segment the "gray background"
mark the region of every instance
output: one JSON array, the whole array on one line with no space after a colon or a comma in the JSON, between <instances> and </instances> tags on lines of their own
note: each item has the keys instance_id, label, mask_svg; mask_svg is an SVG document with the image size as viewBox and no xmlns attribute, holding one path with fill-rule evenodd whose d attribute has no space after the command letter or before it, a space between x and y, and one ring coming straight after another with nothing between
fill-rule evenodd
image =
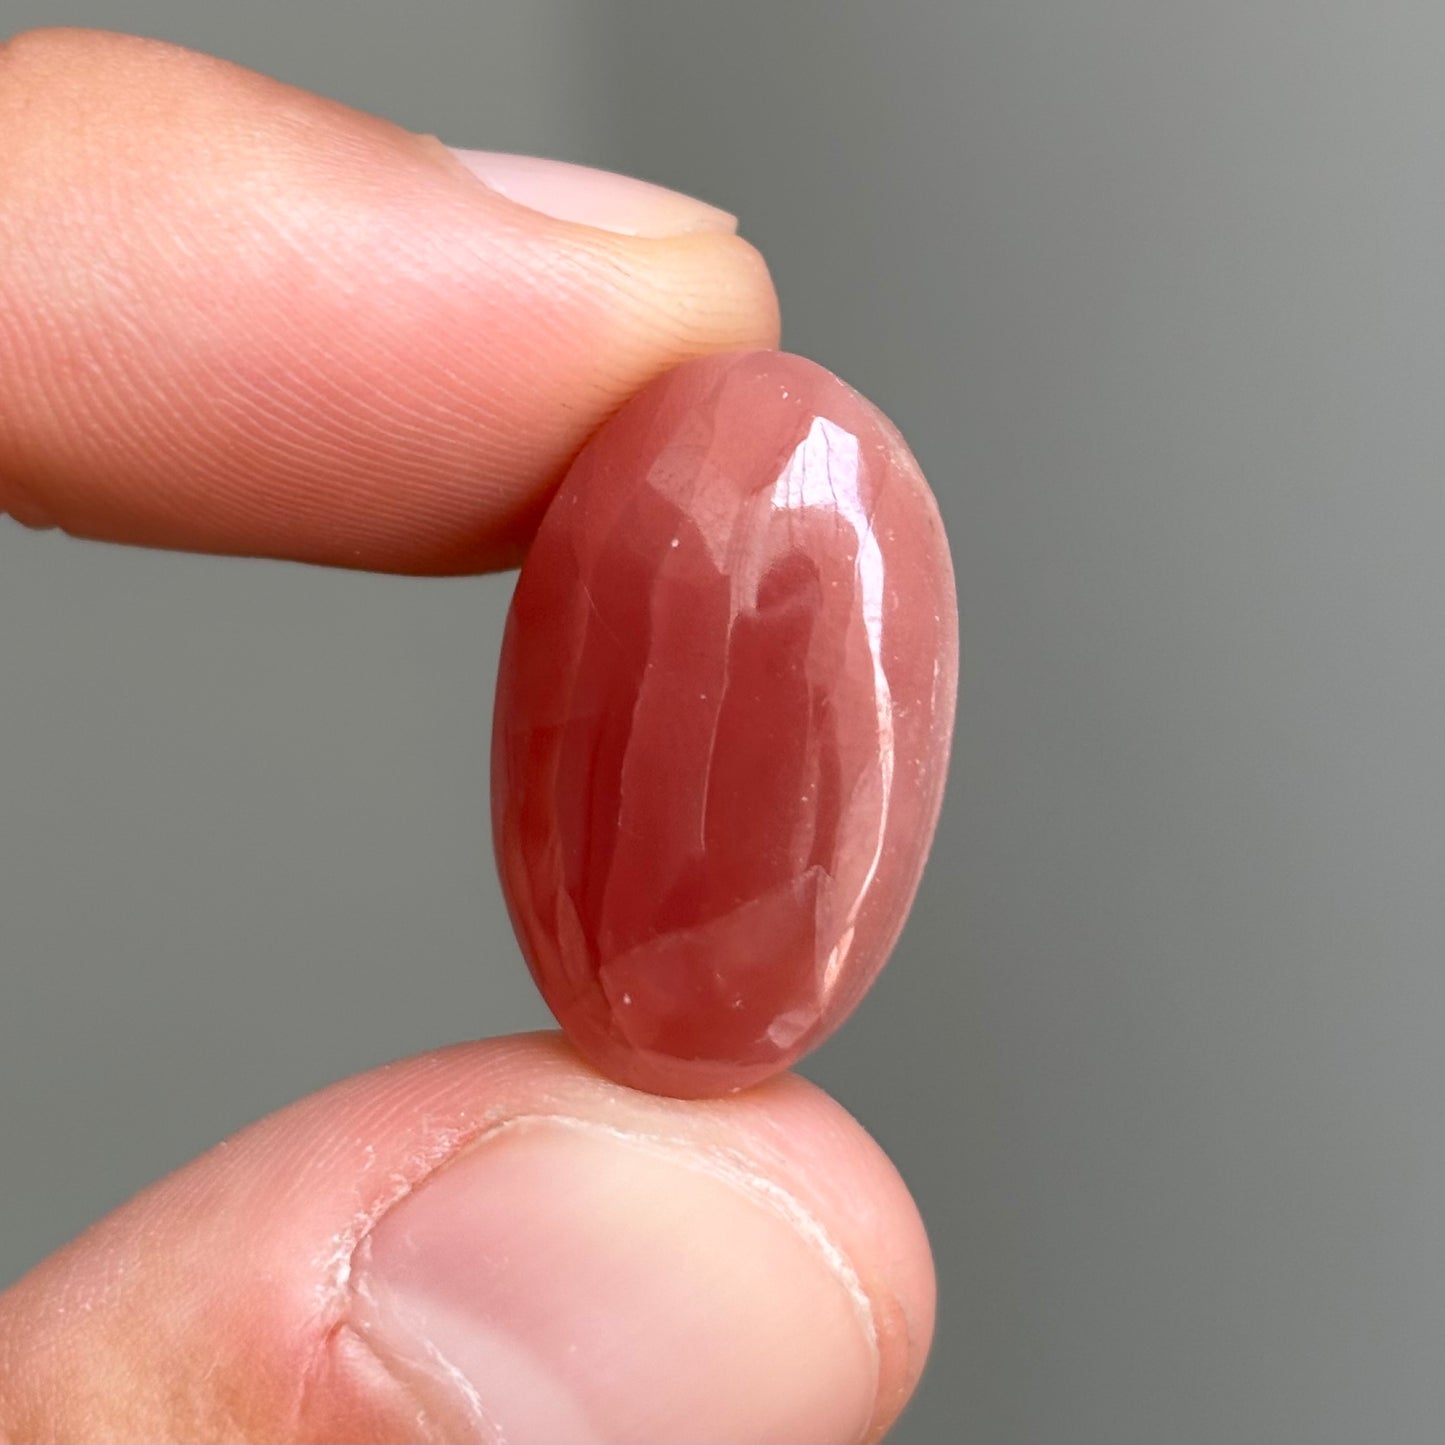
<instances>
[{"instance_id":1,"label":"gray background","mask_svg":"<svg viewBox=\"0 0 1445 1445\"><path fill-rule=\"evenodd\" d=\"M460 143L557 154L669 181L734 209L774 264L790 347L825 360L894 414L934 480L957 552L965 659L954 776L932 869L895 963L854 1023L806 1067L875 1130L917 1192L937 1247L943 1304L932 1371L896 1439L921 1442L1434 1442L1445 1432L1445 778L1445 567L1445 11L1430 3L815 5L243 6L0 1L6 27L65 20L144 31L212 50ZM0 531L0 1096L0 1278L10 1278L100 1212L241 1123L337 1076L448 1039L544 1022L510 941L492 874L486 830L489 681L510 579L419 583L108 549Z\"/></svg>"}]
</instances>

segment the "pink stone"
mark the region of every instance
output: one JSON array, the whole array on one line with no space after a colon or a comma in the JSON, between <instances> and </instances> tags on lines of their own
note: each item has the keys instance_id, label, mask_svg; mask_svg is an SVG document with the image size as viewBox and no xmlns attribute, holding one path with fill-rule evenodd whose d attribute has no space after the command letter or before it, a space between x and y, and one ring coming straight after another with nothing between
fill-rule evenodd
<instances>
[{"instance_id":1,"label":"pink stone","mask_svg":"<svg viewBox=\"0 0 1445 1445\"><path fill-rule=\"evenodd\" d=\"M874 407L827 371L797 355L757 352L699 359L648 386L599 431L576 460L547 512L516 586L503 647L493 737L493 823L501 880L520 942L542 993L579 1052L619 1082L687 1097L719 1094L757 1082L800 1058L845 1020L885 963L912 902L938 817L951 736L957 675L957 612L948 546L933 498L902 438Z\"/></svg>"}]
</instances>

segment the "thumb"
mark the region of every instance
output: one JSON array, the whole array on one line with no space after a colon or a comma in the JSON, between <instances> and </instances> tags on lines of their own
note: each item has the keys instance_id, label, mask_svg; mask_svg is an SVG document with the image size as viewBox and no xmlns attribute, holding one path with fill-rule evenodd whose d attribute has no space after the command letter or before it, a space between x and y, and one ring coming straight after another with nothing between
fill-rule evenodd
<instances>
[{"instance_id":1,"label":"thumb","mask_svg":"<svg viewBox=\"0 0 1445 1445\"><path fill-rule=\"evenodd\" d=\"M0 1440L134 1440L831 1441L877 1439L901 1409L920 1371L932 1324L932 1274L922 1226L897 1174L854 1121L813 1087L788 1076L728 1100L686 1104L623 1090L593 1074L550 1034L461 1046L360 1075L260 1122L126 1205L0 1296Z\"/></svg>"},{"instance_id":2,"label":"thumb","mask_svg":"<svg viewBox=\"0 0 1445 1445\"><path fill-rule=\"evenodd\" d=\"M651 186L586 170L448 149L383 121L232 65L157 42L98 32L55 30L25 33L0 48L0 509L26 522L112 540L410 572L468 571L515 562L569 457L614 407L662 371L705 352L775 344L777 305L764 263L720 211Z\"/></svg>"}]
</instances>

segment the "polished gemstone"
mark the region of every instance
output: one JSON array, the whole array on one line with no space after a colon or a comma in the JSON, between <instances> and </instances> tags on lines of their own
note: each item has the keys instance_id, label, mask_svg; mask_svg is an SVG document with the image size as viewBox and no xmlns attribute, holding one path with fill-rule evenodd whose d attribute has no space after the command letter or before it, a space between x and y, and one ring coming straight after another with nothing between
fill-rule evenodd
<instances>
[{"instance_id":1,"label":"polished gemstone","mask_svg":"<svg viewBox=\"0 0 1445 1445\"><path fill-rule=\"evenodd\" d=\"M616 413L580 453L547 512L516 587L503 647L493 736L493 824L501 879L521 945L544 997L578 1050L614 1079L656 1092L699 1097L747 1086L787 1066L826 1037L852 1011L886 960L910 908L937 820L951 736L957 675L957 612L948 546L932 495L904 442L880 412L829 372L798 356L757 351L692 361L655 382Z\"/></svg>"}]
</instances>

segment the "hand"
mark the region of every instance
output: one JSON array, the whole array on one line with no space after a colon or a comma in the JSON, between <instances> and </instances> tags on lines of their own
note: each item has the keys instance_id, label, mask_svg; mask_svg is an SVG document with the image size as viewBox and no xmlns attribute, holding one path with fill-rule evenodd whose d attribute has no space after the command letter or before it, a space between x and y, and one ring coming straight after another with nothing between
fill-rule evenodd
<instances>
[{"instance_id":1,"label":"hand","mask_svg":"<svg viewBox=\"0 0 1445 1445\"><path fill-rule=\"evenodd\" d=\"M706 351L777 343L777 307L764 264L718 211L640 184L488 156L461 160L436 142L219 62L155 43L73 30L19 36L0 55L0 511L85 537L411 573L472 572L515 564L561 468L606 414L656 374ZM892 1166L843 1110L796 1077L721 1101L686 1103L624 1091L593 1074L553 1035L454 1047L350 1079L259 1122L136 1198L0 1295L0 1440L838 1440L879 1438L913 1390L931 1334L934 1283L917 1211Z\"/></svg>"}]
</instances>

